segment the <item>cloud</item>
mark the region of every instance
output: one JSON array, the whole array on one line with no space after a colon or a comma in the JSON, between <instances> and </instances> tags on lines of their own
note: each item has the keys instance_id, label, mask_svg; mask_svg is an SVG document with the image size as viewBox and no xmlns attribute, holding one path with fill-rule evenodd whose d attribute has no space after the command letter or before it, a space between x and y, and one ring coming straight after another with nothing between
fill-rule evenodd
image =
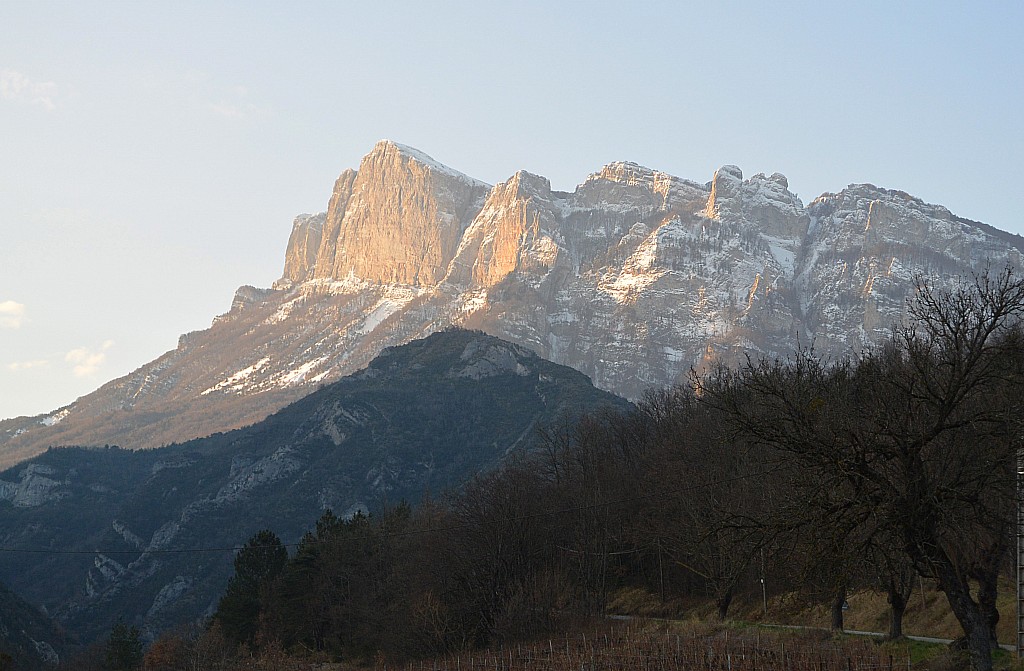
<instances>
[{"instance_id":1,"label":"cloud","mask_svg":"<svg viewBox=\"0 0 1024 671\"><path fill-rule=\"evenodd\" d=\"M239 105L226 102L210 103L210 110L216 115L226 119L237 120L249 119L260 115L263 111L254 105L250 104Z\"/></svg>"},{"instance_id":2,"label":"cloud","mask_svg":"<svg viewBox=\"0 0 1024 671\"><path fill-rule=\"evenodd\" d=\"M244 85L234 85L224 88L219 88L219 94L209 95L207 106L210 111L221 118L231 120L244 120L259 119L269 115L269 109L258 105L251 102L249 91ZM213 89L206 93L213 93ZM216 103L212 100L217 97Z\"/></svg>"},{"instance_id":3,"label":"cloud","mask_svg":"<svg viewBox=\"0 0 1024 671\"><path fill-rule=\"evenodd\" d=\"M0 98L16 102L40 106L47 110L54 110L56 106L55 99L57 95L57 85L52 82L36 82L23 74L16 71L5 69L0 69Z\"/></svg>"},{"instance_id":4,"label":"cloud","mask_svg":"<svg viewBox=\"0 0 1024 671\"><path fill-rule=\"evenodd\" d=\"M175 73L151 73L144 81L143 85L149 92L163 100L165 104L187 110L191 113L233 124L240 124L258 122L273 115L273 110L246 86L240 83L232 83L219 80L210 73L199 70L188 70Z\"/></svg>"},{"instance_id":5,"label":"cloud","mask_svg":"<svg viewBox=\"0 0 1024 671\"><path fill-rule=\"evenodd\" d=\"M9 370L16 372L29 369L40 368L48 366L50 362L47 360L44 359L40 360L34 360L19 362L14 362L6 365Z\"/></svg>"},{"instance_id":6,"label":"cloud","mask_svg":"<svg viewBox=\"0 0 1024 671\"><path fill-rule=\"evenodd\" d=\"M25 321L25 305L11 300L0 302L0 328L9 329L18 329Z\"/></svg>"},{"instance_id":7,"label":"cloud","mask_svg":"<svg viewBox=\"0 0 1024 671\"><path fill-rule=\"evenodd\" d=\"M111 340L106 340L99 349L95 351L85 347L77 348L68 352L65 356L65 362L71 364L73 374L77 377L83 377L91 375L97 372L104 362L106 357L106 350L109 350L115 343Z\"/></svg>"}]
</instances>

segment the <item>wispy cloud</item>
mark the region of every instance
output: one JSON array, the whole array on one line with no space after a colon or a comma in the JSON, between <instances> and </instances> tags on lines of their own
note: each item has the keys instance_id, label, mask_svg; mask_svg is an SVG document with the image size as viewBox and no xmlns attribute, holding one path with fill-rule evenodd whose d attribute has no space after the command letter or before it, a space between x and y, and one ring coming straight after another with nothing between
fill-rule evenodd
<instances>
[{"instance_id":1,"label":"wispy cloud","mask_svg":"<svg viewBox=\"0 0 1024 671\"><path fill-rule=\"evenodd\" d=\"M253 118L262 113L262 110L256 106L251 104L239 105L226 102L210 103L210 110L216 115L229 120L241 120Z\"/></svg>"},{"instance_id":2,"label":"wispy cloud","mask_svg":"<svg viewBox=\"0 0 1024 671\"><path fill-rule=\"evenodd\" d=\"M238 123L258 121L272 115L272 109L266 105L244 85L227 83L216 78L210 73L198 70L190 70L176 73L151 73L142 84L150 93L160 96L170 105L180 106L192 112L231 123Z\"/></svg>"},{"instance_id":3,"label":"wispy cloud","mask_svg":"<svg viewBox=\"0 0 1024 671\"><path fill-rule=\"evenodd\" d=\"M229 121L247 121L261 118L269 115L269 108L260 106L253 102L248 88L238 84L227 86L219 85L209 76L197 90L198 94L204 98L206 108L216 116Z\"/></svg>"},{"instance_id":4,"label":"wispy cloud","mask_svg":"<svg viewBox=\"0 0 1024 671\"><path fill-rule=\"evenodd\" d=\"M44 359L34 360L19 362L15 362L7 364L7 369L16 372L20 371L46 367L48 366L50 362Z\"/></svg>"},{"instance_id":5,"label":"wispy cloud","mask_svg":"<svg viewBox=\"0 0 1024 671\"><path fill-rule=\"evenodd\" d=\"M257 105L250 101L248 88L237 85L222 91L216 102L208 102L208 109L218 116L228 120L239 121L255 119L269 115L269 109Z\"/></svg>"},{"instance_id":6,"label":"wispy cloud","mask_svg":"<svg viewBox=\"0 0 1024 671\"><path fill-rule=\"evenodd\" d=\"M25 305L11 300L0 302L0 328L9 329L18 329L26 320L25 314L26 310Z\"/></svg>"},{"instance_id":7,"label":"wispy cloud","mask_svg":"<svg viewBox=\"0 0 1024 671\"><path fill-rule=\"evenodd\" d=\"M106 357L106 351L110 349L115 343L111 340L106 340L97 351L84 347L77 348L68 352L65 356L65 362L71 365L73 374L77 377L83 377L91 375L97 372L104 362Z\"/></svg>"},{"instance_id":8,"label":"wispy cloud","mask_svg":"<svg viewBox=\"0 0 1024 671\"><path fill-rule=\"evenodd\" d=\"M46 81L36 81L17 71L6 69L0 69L0 98L21 103L40 106L47 110L54 110L56 106L56 99L58 92L57 86L54 82Z\"/></svg>"}]
</instances>

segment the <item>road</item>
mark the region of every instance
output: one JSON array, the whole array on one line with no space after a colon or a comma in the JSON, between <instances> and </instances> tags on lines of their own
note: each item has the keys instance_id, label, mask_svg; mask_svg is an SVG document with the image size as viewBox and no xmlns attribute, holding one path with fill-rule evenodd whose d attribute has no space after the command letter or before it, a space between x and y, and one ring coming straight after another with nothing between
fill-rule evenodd
<instances>
[{"instance_id":1,"label":"road","mask_svg":"<svg viewBox=\"0 0 1024 671\"><path fill-rule=\"evenodd\" d=\"M922 636L906 635L905 638L916 641L928 643L950 645L954 639L948 639ZM851 635L878 637L884 637L886 634L879 632L862 631L845 629L843 633ZM797 625L763 624L759 626L777 628L804 629L814 629L825 630L822 628ZM1000 644L999 647L1010 652L1015 652L1014 646L1010 644Z\"/></svg>"},{"instance_id":2,"label":"road","mask_svg":"<svg viewBox=\"0 0 1024 671\"><path fill-rule=\"evenodd\" d=\"M949 639L930 637L909 635L904 638L926 643L950 645L954 639ZM817 630L828 631L824 628L798 625L788 625L778 624L758 623L758 626L771 628ZM645 619L672 622L684 622L681 620L675 620L664 618L638 618L634 616L622 615L609 615L609 619L628 621L636 619ZM852 630L847 629L842 632L851 635L878 637L884 637L886 634L879 632ZM1010 644L1000 644L999 647L1010 652L1015 652L1015 647Z\"/></svg>"}]
</instances>

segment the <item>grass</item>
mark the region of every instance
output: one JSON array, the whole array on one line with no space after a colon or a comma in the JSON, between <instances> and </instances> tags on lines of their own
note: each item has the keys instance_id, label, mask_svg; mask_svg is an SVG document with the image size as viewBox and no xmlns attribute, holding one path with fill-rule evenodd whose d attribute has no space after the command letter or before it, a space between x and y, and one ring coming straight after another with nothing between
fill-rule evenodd
<instances>
[{"instance_id":1,"label":"grass","mask_svg":"<svg viewBox=\"0 0 1024 671\"><path fill-rule=\"evenodd\" d=\"M830 611L826 605L809 605L807 599L793 594L770 597L766 615L760 595L738 595L729 613L730 619L745 621L830 628ZM927 581L922 581L913 590L903 622L903 633L907 635L952 639L962 636L962 629L951 610L945 596ZM717 618L713 605L706 600L688 602L678 599L662 604L657 596L640 590L630 589L614 595L609 608L611 612L650 617L678 617L712 621ZM847 600L850 607L844 614L844 629L887 633L889 626L889 607L885 595L879 592L864 590L850 594ZM1000 643L1013 644L1015 639L1015 585L1007 578L1000 581L997 605L1001 616L996 631Z\"/></svg>"},{"instance_id":2,"label":"grass","mask_svg":"<svg viewBox=\"0 0 1024 671\"><path fill-rule=\"evenodd\" d=\"M760 627L710 624L695 622L638 620L624 623L604 623L529 644L517 644L391 667L399 671L472 671L476 669L494 669L498 671L538 670L551 671L615 671L629 669L649 671L899 671L912 668L914 661L909 649L879 645L861 637L834 637L827 633L814 630L771 630Z\"/></svg>"}]
</instances>

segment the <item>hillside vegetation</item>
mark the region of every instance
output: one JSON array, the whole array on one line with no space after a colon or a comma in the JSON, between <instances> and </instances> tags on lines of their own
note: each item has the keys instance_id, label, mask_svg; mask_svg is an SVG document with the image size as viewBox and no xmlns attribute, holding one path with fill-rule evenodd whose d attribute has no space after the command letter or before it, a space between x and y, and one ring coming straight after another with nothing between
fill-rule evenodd
<instances>
[{"instance_id":1,"label":"hillside vegetation","mask_svg":"<svg viewBox=\"0 0 1024 671\"><path fill-rule=\"evenodd\" d=\"M495 468L505 456L530 449L537 427L601 407L626 408L626 401L595 388L582 373L544 360L524 348L477 332L453 330L385 351L362 372L324 387L264 421L244 429L154 450L134 451L117 447L53 449L0 475L0 546L10 550L0 557L0 578L32 603L43 605L64 627L87 643L105 636L119 617L151 638L176 625L210 615L232 572L232 550L262 528L270 528L293 545L327 508L342 516L390 508L404 500L414 502L460 486L476 473Z\"/></svg>"}]
</instances>

